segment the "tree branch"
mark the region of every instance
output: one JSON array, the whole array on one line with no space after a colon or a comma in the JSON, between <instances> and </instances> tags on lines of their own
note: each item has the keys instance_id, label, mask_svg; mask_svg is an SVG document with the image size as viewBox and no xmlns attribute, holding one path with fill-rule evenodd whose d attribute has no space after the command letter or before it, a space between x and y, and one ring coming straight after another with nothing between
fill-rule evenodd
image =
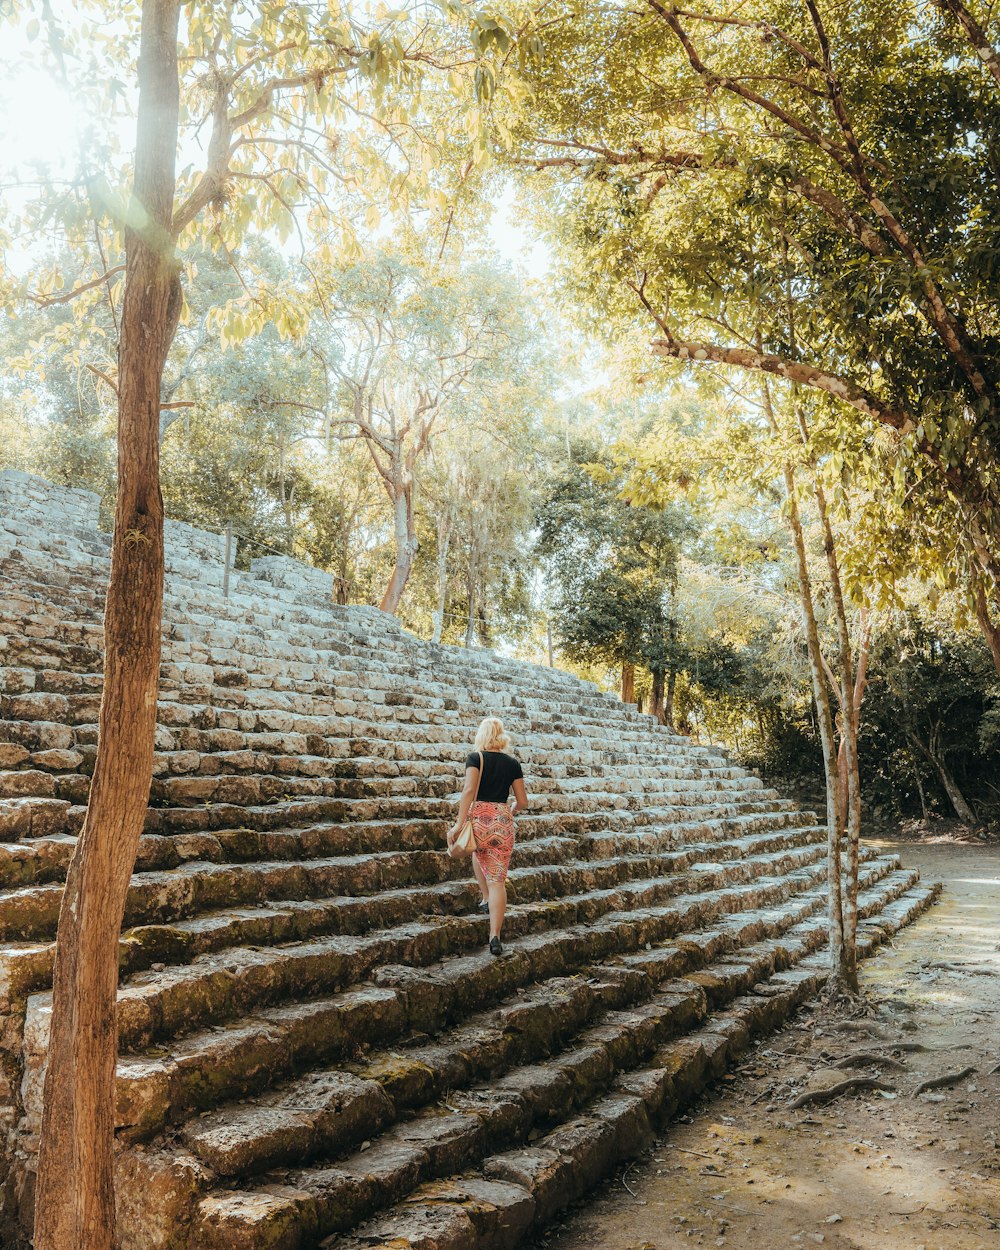
<instances>
[{"instance_id":1,"label":"tree branch","mask_svg":"<svg viewBox=\"0 0 1000 1250\"><path fill-rule=\"evenodd\" d=\"M988 38L982 26L974 19L962 0L933 0L936 6L956 20L963 30L977 56L1000 86L1000 55Z\"/></svg>"},{"instance_id":2,"label":"tree branch","mask_svg":"<svg viewBox=\"0 0 1000 1250\"><path fill-rule=\"evenodd\" d=\"M733 77L716 73L702 60L689 35L678 19L677 10L668 8L659 0L646 0L647 4L669 27L680 43L692 68L709 86L726 90L771 115L803 139L818 148L851 179L897 248L914 270L924 294L926 316L977 396L986 400L992 413L1000 407L1000 393L993 381L986 378L961 317L948 306L920 248L873 186L868 175L868 165L892 176L882 164L861 153L846 115L831 68L825 69L831 83L831 103L847 147L836 143L798 118L781 105L753 91ZM813 4L819 31L823 29Z\"/></svg>"},{"instance_id":3,"label":"tree branch","mask_svg":"<svg viewBox=\"0 0 1000 1250\"><path fill-rule=\"evenodd\" d=\"M43 308L67 303L80 295L108 282L111 277L125 269L125 265L123 263L112 267L98 277L71 289L70 291L57 295L45 296L28 294L27 298L36 305Z\"/></svg>"},{"instance_id":4,"label":"tree branch","mask_svg":"<svg viewBox=\"0 0 1000 1250\"><path fill-rule=\"evenodd\" d=\"M91 363L87 362L84 367L107 384L114 392L117 398L119 393L118 386L115 380L107 373Z\"/></svg>"},{"instance_id":5,"label":"tree branch","mask_svg":"<svg viewBox=\"0 0 1000 1250\"><path fill-rule=\"evenodd\" d=\"M745 348L726 347L706 342L685 342L664 339L652 341L650 349L655 355L691 362L713 362L766 373L825 392L901 433L911 432L916 426L909 414L885 403L872 393L850 381L806 363L793 361Z\"/></svg>"}]
</instances>

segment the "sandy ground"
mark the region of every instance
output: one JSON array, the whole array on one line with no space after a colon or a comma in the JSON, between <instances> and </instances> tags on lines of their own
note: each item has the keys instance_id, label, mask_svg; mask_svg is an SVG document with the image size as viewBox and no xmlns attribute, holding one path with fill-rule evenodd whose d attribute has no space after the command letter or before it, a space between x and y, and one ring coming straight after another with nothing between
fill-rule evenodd
<instances>
[{"instance_id":1,"label":"sandy ground","mask_svg":"<svg viewBox=\"0 0 1000 1250\"><path fill-rule=\"evenodd\" d=\"M1000 1074L991 1075L1000 1053L1000 847L900 844L897 848L904 864L918 866L925 879L945 882L943 899L863 968L867 1010L851 1019L812 1009L752 1051L742 1066L653 1148L534 1243L548 1250L678 1250L702 1245L751 1250L822 1245L831 1250L996 1250L1000 1245ZM895 1089L856 1092L794 1111L785 1105L804 1091L826 1087L851 1076L876 1077ZM919 1083L970 1067L977 1071L956 1084L917 1095ZM837 1059L874 1051L887 1061L845 1070L832 1067Z\"/></svg>"}]
</instances>

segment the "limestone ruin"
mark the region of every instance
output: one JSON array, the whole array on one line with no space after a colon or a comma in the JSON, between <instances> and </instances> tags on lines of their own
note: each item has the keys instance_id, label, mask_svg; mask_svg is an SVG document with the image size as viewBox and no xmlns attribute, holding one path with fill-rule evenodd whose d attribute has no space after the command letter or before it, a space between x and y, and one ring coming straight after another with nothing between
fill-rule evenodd
<instances>
[{"instance_id":1,"label":"limestone ruin","mask_svg":"<svg viewBox=\"0 0 1000 1250\"><path fill-rule=\"evenodd\" d=\"M234 576L224 598L222 538L169 521L164 642L155 781L121 941L118 1127L121 1227L128 1250L352 1250L391 1241L468 1250L509 1248L641 1148L745 1048L817 991L824 978L825 836L815 821L711 746L696 745L567 673L417 640L375 609L336 607L328 575L285 558L266 558ZM111 537L98 528L98 497L9 471L0 474L0 820L4 1245L22 1244L30 1213L60 883L85 812L101 685L101 613ZM512 728L534 805L518 826L505 959L490 959L468 866L442 851L469 739L481 715L496 710ZM921 911L935 895L892 857L863 852L861 947L866 954Z\"/></svg>"}]
</instances>

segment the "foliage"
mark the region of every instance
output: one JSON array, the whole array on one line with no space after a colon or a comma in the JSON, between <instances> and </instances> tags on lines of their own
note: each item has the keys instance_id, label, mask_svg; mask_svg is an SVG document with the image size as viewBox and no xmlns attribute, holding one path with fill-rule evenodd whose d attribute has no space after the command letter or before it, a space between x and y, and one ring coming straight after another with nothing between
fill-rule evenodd
<instances>
[{"instance_id":1,"label":"foliage","mask_svg":"<svg viewBox=\"0 0 1000 1250\"><path fill-rule=\"evenodd\" d=\"M772 374L813 390L830 431L829 475L852 474L863 459L883 482L877 505L865 509L862 525L881 558L871 572L889 600L909 572L964 591L967 612L980 592L997 607L1000 523L996 450L1000 429L998 192L994 161L1000 118L1000 61L959 12L962 4L790 4L708 5L690 13L647 0L638 6L548 6L537 24L546 52L530 69L531 103L495 106L511 139L511 163L529 174L527 196L563 260L559 278L589 327L655 337L654 352L668 359ZM981 621L1000 665L1000 641Z\"/></svg>"},{"instance_id":2,"label":"foliage","mask_svg":"<svg viewBox=\"0 0 1000 1250\"><path fill-rule=\"evenodd\" d=\"M556 618L561 649L573 660L610 666L637 665L659 674L683 664L677 638L675 605L680 547L691 526L680 509L635 507L622 498L623 475L600 448L586 443L573 446L571 462L554 473L537 514L537 550L560 587Z\"/></svg>"},{"instance_id":3,"label":"foliage","mask_svg":"<svg viewBox=\"0 0 1000 1250\"><path fill-rule=\"evenodd\" d=\"M928 752L946 765L961 793L980 811L995 810L1000 796L996 788L998 701L999 696L988 652L976 636L946 628L915 608L895 616L884 633L863 716L864 770L872 802L886 814L906 817L931 814L954 816L951 801Z\"/></svg>"}]
</instances>

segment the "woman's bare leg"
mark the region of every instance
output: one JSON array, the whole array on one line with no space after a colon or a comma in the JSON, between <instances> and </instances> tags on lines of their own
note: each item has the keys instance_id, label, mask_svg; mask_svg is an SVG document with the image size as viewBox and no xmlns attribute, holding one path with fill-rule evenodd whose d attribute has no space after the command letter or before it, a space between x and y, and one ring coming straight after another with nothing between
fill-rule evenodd
<instances>
[{"instance_id":1,"label":"woman's bare leg","mask_svg":"<svg viewBox=\"0 0 1000 1250\"><path fill-rule=\"evenodd\" d=\"M479 862L478 856L473 853L472 860L475 878L479 886L483 901L485 902L489 900L488 884Z\"/></svg>"},{"instance_id":2,"label":"woman's bare leg","mask_svg":"<svg viewBox=\"0 0 1000 1250\"><path fill-rule=\"evenodd\" d=\"M503 925L507 899L506 885L504 880L488 880L488 887L490 926L490 938L499 937Z\"/></svg>"}]
</instances>

